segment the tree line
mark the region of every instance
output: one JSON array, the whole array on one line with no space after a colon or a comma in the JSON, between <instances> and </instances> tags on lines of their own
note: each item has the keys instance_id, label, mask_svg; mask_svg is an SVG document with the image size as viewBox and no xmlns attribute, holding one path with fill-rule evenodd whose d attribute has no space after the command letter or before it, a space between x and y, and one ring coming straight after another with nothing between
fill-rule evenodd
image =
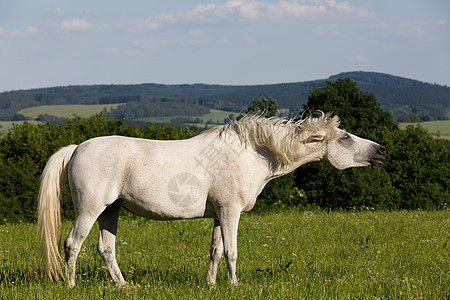
<instances>
[{"instance_id":1,"label":"tree line","mask_svg":"<svg viewBox=\"0 0 450 300\"><path fill-rule=\"evenodd\" d=\"M269 182L258 199L254 210L258 212L296 207L307 207L314 206L332 209L349 209L365 207L380 209L436 209L448 207L450 199L450 154L444 143L435 139L423 129L411 126L404 130L400 130L390 114L382 109L374 95L358 89L355 82L348 78L339 78L334 82L328 81L324 87L318 87L311 91L308 101L300 114L320 110L341 116L341 127L356 135L376 141L387 148L387 159L381 168L374 170L367 168L356 168L340 171L323 162L309 163L287 175ZM187 128L151 124L141 127L127 123L123 120L112 119L102 114L98 114L88 119L76 118L68 119L62 124L47 123L43 124L33 124L26 122L20 125L14 125L13 129L0 137L0 223L21 221L31 222L36 219L36 201L39 185L39 178L48 158L61 147L70 144L78 144L92 137L108 135L119 135L152 139L182 139L194 136L198 131ZM254 101L247 111L251 113L264 112L269 117L276 113L276 101L270 98ZM63 191L62 211L64 219L73 217L72 202L67 187Z\"/></svg>"},{"instance_id":2,"label":"tree line","mask_svg":"<svg viewBox=\"0 0 450 300\"><path fill-rule=\"evenodd\" d=\"M0 120L19 120L27 118L17 113L23 108L42 105L69 104L94 104L133 103L133 105L121 107L117 113L117 117L134 117L137 113L136 107L143 107L150 113L160 115L175 112L174 116L179 116L181 103L187 103L194 106L200 112L206 109L219 109L234 112L244 111L250 100L260 94L262 90L270 96L278 100L278 106L296 112L307 103L310 91L317 87L326 87L326 79L312 81L289 83L243 86L233 86L198 84L167 85L161 84L73 86L5 92L0 94ZM418 81L385 74L370 72L349 72L330 77L331 82L342 76L351 78L356 82L359 89L369 92L375 95L383 108L392 114L396 121L420 121L448 119L450 92L450 87L430 84ZM143 98L146 102L150 99L157 99L161 106L157 111L153 110L143 103Z\"/></svg>"},{"instance_id":3,"label":"tree line","mask_svg":"<svg viewBox=\"0 0 450 300\"><path fill-rule=\"evenodd\" d=\"M100 113L88 119L77 117L73 119L67 119L64 124L55 125L49 122L44 124L33 124L26 122L14 126L12 130L2 136L0 140L0 223L23 221L30 222L36 220L36 201L39 185L39 179L48 158L61 147L70 144L78 144L93 137L111 135L118 135L150 139L182 139L194 136L196 132L188 128L174 127L164 124L158 125L150 124L143 128L127 123L123 120L113 120ZM67 186L62 193L63 218L73 218L72 202Z\"/></svg>"},{"instance_id":4,"label":"tree line","mask_svg":"<svg viewBox=\"0 0 450 300\"><path fill-rule=\"evenodd\" d=\"M113 119L126 119L130 120L134 119L145 118L151 116L173 116L181 113L186 116L194 116L203 115L209 113L209 109L207 106L201 105L192 101L168 98L166 97L146 97L140 96L137 100L128 102L126 104L118 106L116 109L111 109L107 116Z\"/></svg>"}]
</instances>

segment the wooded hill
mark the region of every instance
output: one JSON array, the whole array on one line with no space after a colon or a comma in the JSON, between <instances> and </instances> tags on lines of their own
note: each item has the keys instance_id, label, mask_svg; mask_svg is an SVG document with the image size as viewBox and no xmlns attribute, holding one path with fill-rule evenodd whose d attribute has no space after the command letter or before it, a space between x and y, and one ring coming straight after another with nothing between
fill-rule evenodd
<instances>
[{"instance_id":1,"label":"wooded hill","mask_svg":"<svg viewBox=\"0 0 450 300\"><path fill-rule=\"evenodd\" d=\"M203 115L211 109L219 109L229 111L243 112L253 98L271 97L276 99L279 107L289 109L293 113L298 112L306 103L311 90L317 87L324 87L327 80L334 81L340 77L348 77L355 81L361 91L374 94L384 110L390 112L396 120L406 122L450 119L450 87L426 83L415 80L380 73L368 72L350 72L334 75L326 79L302 82L244 86L232 85L186 84L178 85L151 84L126 85L102 85L57 87L6 92L0 93L0 120L20 120L26 117L16 114L21 109L33 106L63 104L99 104L128 103L112 111L109 116L113 118L122 118L133 119L154 116L167 116L178 115L194 116Z\"/></svg>"}]
</instances>

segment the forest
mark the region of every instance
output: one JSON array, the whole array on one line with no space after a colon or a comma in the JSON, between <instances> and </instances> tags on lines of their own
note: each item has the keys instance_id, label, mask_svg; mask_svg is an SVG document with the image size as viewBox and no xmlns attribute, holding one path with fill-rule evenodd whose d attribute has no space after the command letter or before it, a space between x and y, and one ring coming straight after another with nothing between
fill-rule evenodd
<instances>
[{"instance_id":1,"label":"forest","mask_svg":"<svg viewBox=\"0 0 450 300\"><path fill-rule=\"evenodd\" d=\"M315 110L330 111L340 116L342 127L355 134L375 141L387 147L387 160L380 169L358 168L338 171L325 162L310 163L287 175L269 182L261 194L254 209L257 212L274 211L300 207L308 208L317 207L333 210L363 209L367 208L384 210L401 209L447 209L450 201L450 153L442 141L435 139L423 128L410 126L401 131L389 112L383 110L374 94L361 91L355 82L348 78L339 78L334 81L327 81L323 87L316 87L311 91L307 102L301 109L312 114ZM64 124L46 123L32 124L28 122L18 125L0 137L0 223L19 222L33 222L36 218L36 201L40 176L48 158L61 147L70 144L78 144L92 137L108 135L119 135L153 139L184 139L196 135L200 131L187 128L150 124L144 127L139 127L118 119L112 119L102 113L86 119L78 117L65 120ZM271 98L267 100L254 100L247 109L248 113L265 112L277 112L277 101ZM62 212L65 219L73 218L72 204L67 186L63 191Z\"/></svg>"},{"instance_id":2,"label":"forest","mask_svg":"<svg viewBox=\"0 0 450 300\"><path fill-rule=\"evenodd\" d=\"M186 111L186 116L197 116L210 109L218 109L233 112L242 112L251 100L256 98L262 93L277 100L279 108L288 109L295 115L307 102L310 92L317 87L324 87L329 79L333 81L341 77L347 77L355 81L361 91L374 94L383 109L389 112L396 121L411 122L449 119L450 109L450 87L427 83L382 73L366 72L348 72L329 77L331 78L302 82L243 86L195 84L172 85L156 84L76 86L58 87L6 92L0 93L0 120L25 120L25 116L18 114L21 109L33 106L63 104L100 104L127 103L111 113L108 117L115 118L139 118L153 116L180 116L180 112Z\"/></svg>"}]
</instances>

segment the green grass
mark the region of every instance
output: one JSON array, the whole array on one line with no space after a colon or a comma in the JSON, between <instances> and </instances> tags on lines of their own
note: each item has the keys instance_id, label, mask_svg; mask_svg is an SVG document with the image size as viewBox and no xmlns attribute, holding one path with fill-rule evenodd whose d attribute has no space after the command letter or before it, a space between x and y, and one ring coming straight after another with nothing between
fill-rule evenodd
<instances>
[{"instance_id":1,"label":"green grass","mask_svg":"<svg viewBox=\"0 0 450 300\"><path fill-rule=\"evenodd\" d=\"M400 123L399 125L401 129L404 129L409 125L417 126L418 125L424 128L429 130L429 132L435 135L438 135L442 138L450 139L450 120L442 120L438 121L432 121L416 123Z\"/></svg>"},{"instance_id":2,"label":"green grass","mask_svg":"<svg viewBox=\"0 0 450 300\"><path fill-rule=\"evenodd\" d=\"M134 299L150 298L155 299L202 299L206 298L223 299L343 299L347 298L364 299L408 299L413 298L436 299L448 299L450 292L449 264L450 260L449 242L450 210L433 212L417 211L373 212L335 212L329 213L317 211L274 213L266 215L246 214L241 217L238 240L238 277L241 283L235 287L228 286L226 275L226 265L223 258L220 264L216 289L208 287L205 280L208 261L212 220L153 221L137 218L122 217L116 242L118 262L125 278L131 285L126 288L115 288L96 250L97 228L93 230L84 243L78 260L76 288L71 289L60 283L51 283L44 279L41 260L37 243L36 224L0 225L0 299L57 299L69 297L79 299L119 299L124 297ZM72 223L63 223L63 236L68 233Z\"/></svg>"},{"instance_id":3,"label":"green grass","mask_svg":"<svg viewBox=\"0 0 450 300\"><path fill-rule=\"evenodd\" d=\"M41 114L46 114L58 117L71 117L76 114L84 118L87 118L97 113L101 112L106 108L107 111L109 111L113 108L118 108L116 107L124 103L119 103L115 104L88 105L47 105L32 107L25 108L17 112L29 118L35 119Z\"/></svg>"}]
</instances>

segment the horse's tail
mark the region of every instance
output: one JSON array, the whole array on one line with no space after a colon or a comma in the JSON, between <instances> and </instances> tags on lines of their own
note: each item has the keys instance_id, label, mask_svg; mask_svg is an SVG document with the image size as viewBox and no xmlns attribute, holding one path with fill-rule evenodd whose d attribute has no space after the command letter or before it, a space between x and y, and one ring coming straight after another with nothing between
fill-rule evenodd
<instances>
[{"instance_id":1,"label":"horse's tail","mask_svg":"<svg viewBox=\"0 0 450 300\"><path fill-rule=\"evenodd\" d=\"M54 279L58 281L60 277L64 278L63 272L61 267L62 259L60 255L58 247L60 239L61 229L60 202L60 193L61 185L67 181L67 175L68 165L75 150L78 145L70 145L61 149L50 157L46 165L41 177L38 199L38 222L41 244L43 251L45 270L46 275L52 280Z\"/></svg>"}]
</instances>

